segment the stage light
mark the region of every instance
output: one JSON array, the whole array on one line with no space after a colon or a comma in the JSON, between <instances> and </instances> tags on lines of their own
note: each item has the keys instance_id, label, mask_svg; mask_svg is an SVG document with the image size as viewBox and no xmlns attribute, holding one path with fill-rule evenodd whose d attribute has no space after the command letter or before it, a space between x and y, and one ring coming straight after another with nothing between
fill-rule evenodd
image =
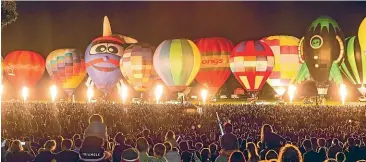
<instances>
[{"instance_id":1,"label":"stage light","mask_svg":"<svg viewBox=\"0 0 366 162\"><path fill-rule=\"evenodd\" d=\"M157 85L157 87L155 89L155 95L156 103L158 104L163 93L163 86L161 85Z\"/></svg>"},{"instance_id":2,"label":"stage light","mask_svg":"<svg viewBox=\"0 0 366 162\"><path fill-rule=\"evenodd\" d=\"M347 95L347 89L345 85L346 84L341 84L340 87L340 92L342 104L345 104L345 100Z\"/></svg>"},{"instance_id":3,"label":"stage light","mask_svg":"<svg viewBox=\"0 0 366 162\"><path fill-rule=\"evenodd\" d=\"M24 102L26 101L28 97L29 91L28 87L23 87L22 91L22 95Z\"/></svg>"},{"instance_id":4,"label":"stage light","mask_svg":"<svg viewBox=\"0 0 366 162\"><path fill-rule=\"evenodd\" d=\"M123 83L121 88L121 92L120 93L123 104L126 102L128 94L128 87Z\"/></svg>"},{"instance_id":5,"label":"stage light","mask_svg":"<svg viewBox=\"0 0 366 162\"><path fill-rule=\"evenodd\" d=\"M208 92L206 89L202 89L204 90L201 90L201 95L203 103L205 104L207 98Z\"/></svg>"},{"instance_id":6,"label":"stage light","mask_svg":"<svg viewBox=\"0 0 366 162\"><path fill-rule=\"evenodd\" d=\"M290 101L291 105L292 104L294 96L295 96L296 88L296 86L291 84L292 85L289 85L288 89L288 93Z\"/></svg>"},{"instance_id":7,"label":"stage light","mask_svg":"<svg viewBox=\"0 0 366 162\"><path fill-rule=\"evenodd\" d=\"M92 102L91 101L94 96L94 91L92 87L89 87L87 90L87 94L88 102Z\"/></svg>"},{"instance_id":8,"label":"stage light","mask_svg":"<svg viewBox=\"0 0 366 162\"><path fill-rule=\"evenodd\" d=\"M50 88L50 91L52 102L56 102L55 101L57 94L57 87L54 85L53 84Z\"/></svg>"}]
</instances>

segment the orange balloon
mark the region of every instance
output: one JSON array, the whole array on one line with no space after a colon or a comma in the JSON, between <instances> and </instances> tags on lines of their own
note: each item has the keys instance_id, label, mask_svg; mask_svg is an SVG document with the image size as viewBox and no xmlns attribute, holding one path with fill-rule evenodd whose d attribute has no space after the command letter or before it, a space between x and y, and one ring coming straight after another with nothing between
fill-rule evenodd
<instances>
[{"instance_id":1,"label":"orange balloon","mask_svg":"<svg viewBox=\"0 0 366 162\"><path fill-rule=\"evenodd\" d=\"M40 80L43 75L45 71L45 61L43 57L39 54L35 52L24 50L19 50L8 53L4 60L4 70L6 78L17 88L20 88L24 86L31 87L35 86L38 81Z\"/></svg>"}]
</instances>

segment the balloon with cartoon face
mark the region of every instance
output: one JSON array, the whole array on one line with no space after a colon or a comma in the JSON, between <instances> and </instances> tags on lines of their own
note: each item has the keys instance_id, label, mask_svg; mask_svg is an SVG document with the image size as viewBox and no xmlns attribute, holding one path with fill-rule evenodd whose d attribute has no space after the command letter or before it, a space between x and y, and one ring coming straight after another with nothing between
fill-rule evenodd
<instances>
[{"instance_id":1,"label":"balloon with cartoon face","mask_svg":"<svg viewBox=\"0 0 366 162\"><path fill-rule=\"evenodd\" d=\"M85 64L87 72L90 78L99 90L100 89L106 96L114 86L122 79L122 75L119 63L125 47L126 47L131 43L136 43L137 41L132 38L126 37L125 36L112 34L108 18L104 16L103 32L103 36L95 39L92 42L87 48L85 54Z\"/></svg>"},{"instance_id":2,"label":"balloon with cartoon face","mask_svg":"<svg viewBox=\"0 0 366 162\"><path fill-rule=\"evenodd\" d=\"M341 74L339 68L340 61L342 60L344 53L344 40L342 32L339 26L336 21L329 17L323 16L313 21L304 37L300 40L299 47L299 53L301 62L306 63L307 66L312 77L316 82L318 86L322 87L326 87L329 85L329 81L331 80L338 84L342 82Z\"/></svg>"}]
</instances>

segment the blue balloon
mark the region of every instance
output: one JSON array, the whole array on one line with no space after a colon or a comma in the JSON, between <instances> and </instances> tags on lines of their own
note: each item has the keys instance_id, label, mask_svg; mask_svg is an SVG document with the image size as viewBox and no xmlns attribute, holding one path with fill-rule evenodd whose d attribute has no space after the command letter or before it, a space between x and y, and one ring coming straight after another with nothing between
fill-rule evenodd
<instances>
[{"instance_id":1,"label":"blue balloon","mask_svg":"<svg viewBox=\"0 0 366 162\"><path fill-rule=\"evenodd\" d=\"M135 39L125 36L117 34L112 34L110 24L108 19L105 15L103 23L103 36L96 38L92 42L87 48L85 52L85 64L87 73L97 88L104 92L104 94L106 97L111 90L122 78L122 74L120 70L120 60L125 48L134 43L138 43Z\"/></svg>"},{"instance_id":2,"label":"blue balloon","mask_svg":"<svg viewBox=\"0 0 366 162\"><path fill-rule=\"evenodd\" d=\"M85 63L87 72L89 76L92 80L98 89L104 92L106 96L110 91L122 78L122 74L119 67L119 63L121 56L123 53L123 49L124 44L123 40L119 39L118 37L112 36L105 36L95 39L87 48L85 54Z\"/></svg>"}]
</instances>

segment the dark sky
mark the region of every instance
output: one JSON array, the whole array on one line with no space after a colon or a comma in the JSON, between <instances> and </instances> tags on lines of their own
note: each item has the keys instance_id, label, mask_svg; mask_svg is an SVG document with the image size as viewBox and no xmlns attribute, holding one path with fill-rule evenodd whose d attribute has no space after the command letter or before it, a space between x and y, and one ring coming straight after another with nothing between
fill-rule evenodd
<instances>
[{"instance_id":1,"label":"dark sky","mask_svg":"<svg viewBox=\"0 0 366 162\"><path fill-rule=\"evenodd\" d=\"M304 35L311 22L321 15L326 15L335 19L343 30L345 36L352 36L357 34L359 24L366 15L366 2L360 2L121 2L87 2L83 1L75 2L23 2L17 2L19 17L15 22L2 29L1 53L4 58L10 51L22 49L39 52L45 57L53 50L60 48L76 48L84 51L92 39L101 35L103 16L108 16L114 33L124 34L135 38L141 42L145 42L156 46L165 39L182 38L195 39L200 37L213 36L221 36L229 38L236 44L243 40L254 39L259 39L265 36L282 34L300 37ZM51 82L46 73L37 87L42 89L49 86Z\"/></svg>"}]
</instances>

